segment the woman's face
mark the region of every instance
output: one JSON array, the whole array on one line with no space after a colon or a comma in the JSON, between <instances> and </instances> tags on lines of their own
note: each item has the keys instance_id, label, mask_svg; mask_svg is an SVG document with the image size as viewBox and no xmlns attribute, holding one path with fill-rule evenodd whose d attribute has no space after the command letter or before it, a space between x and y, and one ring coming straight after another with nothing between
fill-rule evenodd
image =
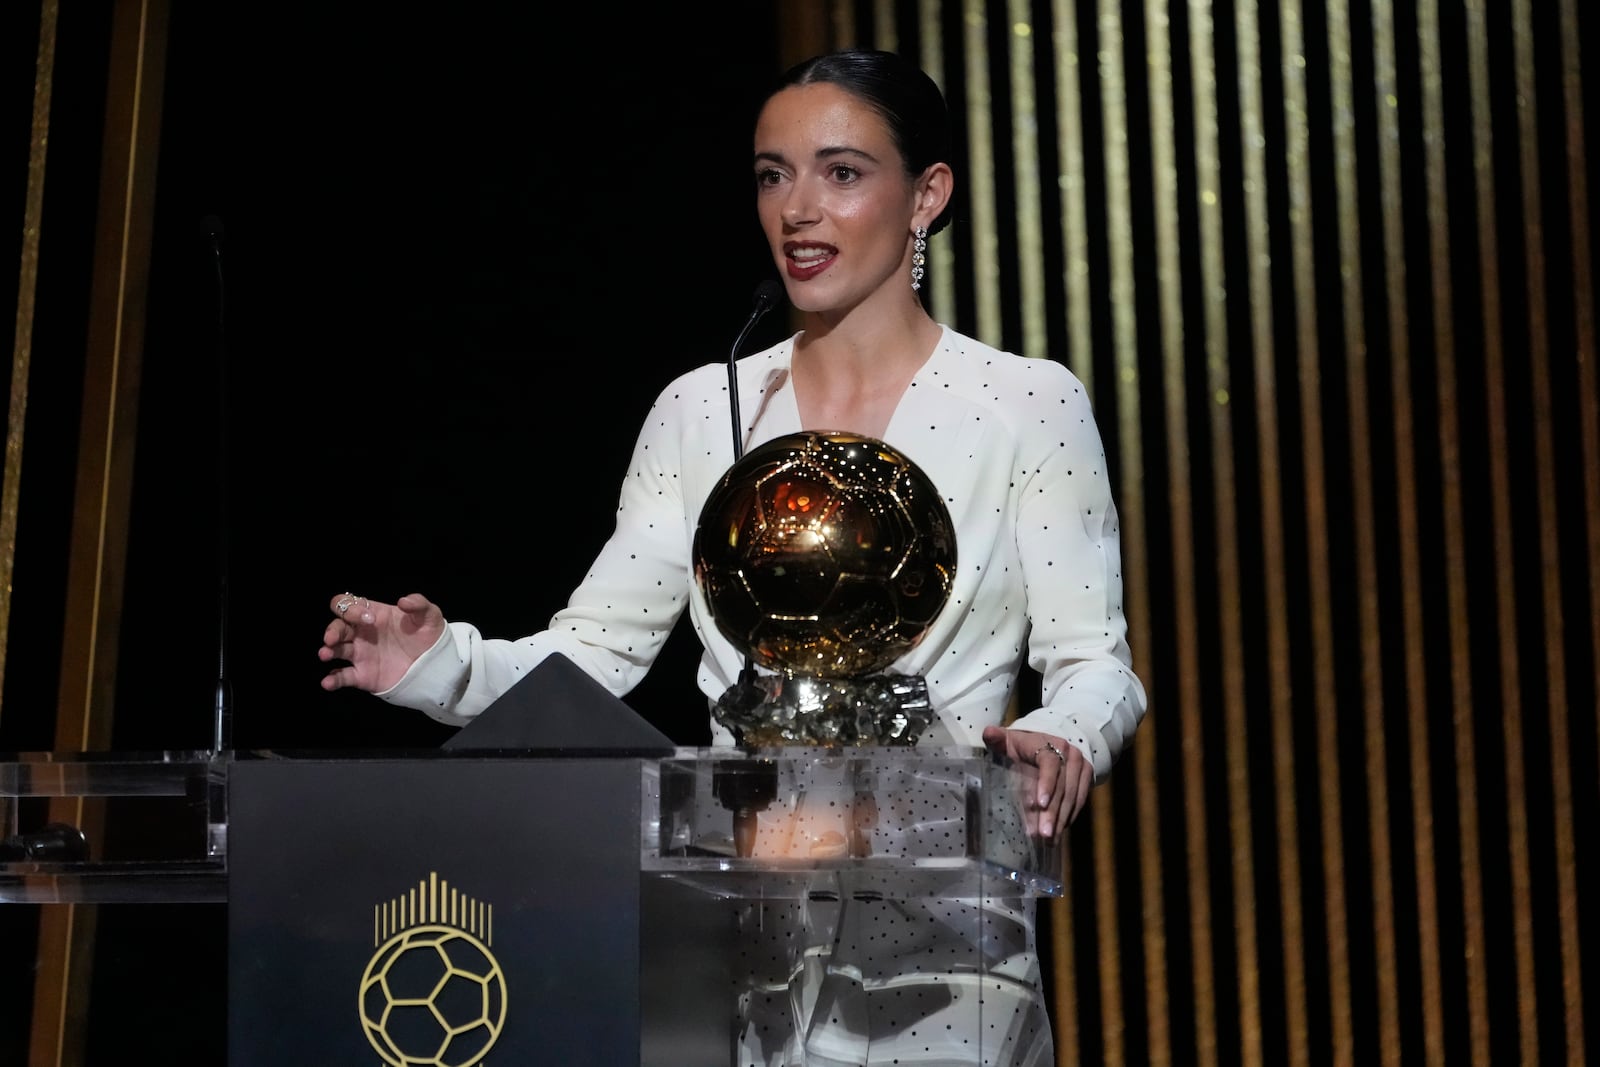
<instances>
[{"instance_id":1,"label":"woman's face","mask_svg":"<svg viewBox=\"0 0 1600 1067\"><path fill-rule=\"evenodd\" d=\"M774 95L763 108L754 133L758 215L792 305L802 312L848 311L891 284L911 292L908 261L918 194L885 120L870 106L837 85L822 83L787 88Z\"/></svg>"}]
</instances>

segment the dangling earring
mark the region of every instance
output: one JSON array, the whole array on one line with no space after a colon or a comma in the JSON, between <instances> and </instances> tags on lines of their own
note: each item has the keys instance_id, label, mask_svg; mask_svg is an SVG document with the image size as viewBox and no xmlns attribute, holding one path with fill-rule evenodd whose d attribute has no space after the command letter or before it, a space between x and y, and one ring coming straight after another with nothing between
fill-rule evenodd
<instances>
[{"instance_id":1,"label":"dangling earring","mask_svg":"<svg viewBox=\"0 0 1600 1067\"><path fill-rule=\"evenodd\" d=\"M927 227L919 226L914 231L915 240L912 261L911 276L912 280L911 287L913 291L918 291L925 272Z\"/></svg>"}]
</instances>

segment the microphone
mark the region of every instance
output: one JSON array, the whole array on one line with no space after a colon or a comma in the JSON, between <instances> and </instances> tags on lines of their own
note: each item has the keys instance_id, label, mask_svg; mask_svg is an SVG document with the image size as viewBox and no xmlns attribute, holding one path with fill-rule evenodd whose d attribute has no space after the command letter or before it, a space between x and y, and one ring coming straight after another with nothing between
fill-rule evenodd
<instances>
[{"instance_id":1,"label":"microphone","mask_svg":"<svg viewBox=\"0 0 1600 1067\"><path fill-rule=\"evenodd\" d=\"M755 291L753 299L756 308L763 312L776 305L783 296L784 292L782 284L775 279L769 278L759 283Z\"/></svg>"},{"instance_id":2,"label":"microphone","mask_svg":"<svg viewBox=\"0 0 1600 1067\"><path fill-rule=\"evenodd\" d=\"M228 400L225 313L226 306L222 254L223 223L216 214L208 214L200 222L209 242L214 266L216 289L216 396L217 438L215 478L217 498L216 531L218 597L217 670L213 723L213 753L220 754L231 745L232 689L228 673L229 578L228 537Z\"/></svg>"},{"instance_id":3,"label":"microphone","mask_svg":"<svg viewBox=\"0 0 1600 1067\"><path fill-rule=\"evenodd\" d=\"M214 214L208 214L201 220L202 226L211 241L214 250L220 257L220 246L223 234L223 226L221 218Z\"/></svg>"},{"instance_id":4,"label":"microphone","mask_svg":"<svg viewBox=\"0 0 1600 1067\"><path fill-rule=\"evenodd\" d=\"M739 409L736 363L740 351L749 334L761 318L779 302L783 295L783 287L777 280L769 278L759 283L754 292L752 310L729 352L728 361L729 396L734 458L736 462L743 454L743 439Z\"/></svg>"},{"instance_id":5,"label":"microphone","mask_svg":"<svg viewBox=\"0 0 1600 1067\"><path fill-rule=\"evenodd\" d=\"M743 437L739 407L736 363L739 353L749 334L758 322L783 297L783 287L776 279L768 278L760 282L755 289L752 301L752 310L729 352L727 366L734 462L743 456ZM761 700L761 695L755 683L756 674L751 656L747 653L738 682L731 693L732 698L743 703Z\"/></svg>"}]
</instances>

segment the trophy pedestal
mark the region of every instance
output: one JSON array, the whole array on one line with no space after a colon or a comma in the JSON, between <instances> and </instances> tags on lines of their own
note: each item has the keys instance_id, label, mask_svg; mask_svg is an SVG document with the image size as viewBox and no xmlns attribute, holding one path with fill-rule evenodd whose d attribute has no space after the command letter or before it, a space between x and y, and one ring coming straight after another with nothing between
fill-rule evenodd
<instances>
[{"instance_id":1,"label":"trophy pedestal","mask_svg":"<svg viewBox=\"0 0 1600 1067\"><path fill-rule=\"evenodd\" d=\"M934 717L923 676L881 673L849 678L829 678L800 675L766 675L741 680L725 692L712 709L715 719L738 738L740 747L746 750L777 746L913 746Z\"/></svg>"}]
</instances>

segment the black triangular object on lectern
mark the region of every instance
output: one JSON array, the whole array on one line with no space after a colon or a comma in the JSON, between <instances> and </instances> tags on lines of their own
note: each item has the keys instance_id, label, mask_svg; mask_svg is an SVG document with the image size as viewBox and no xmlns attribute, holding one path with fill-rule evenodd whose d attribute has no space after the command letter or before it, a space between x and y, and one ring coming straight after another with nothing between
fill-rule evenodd
<instances>
[{"instance_id":1,"label":"black triangular object on lectern","mask_svg":"<svg viewBox=\"0 0 1600 1067\"><path fill-rule=\"evenodd\" d=\"M676 748L668 737L565 656L552 654L440 746L445 749L486 750L561 749L669 756Z\"/></svg>"}]
</instances>

